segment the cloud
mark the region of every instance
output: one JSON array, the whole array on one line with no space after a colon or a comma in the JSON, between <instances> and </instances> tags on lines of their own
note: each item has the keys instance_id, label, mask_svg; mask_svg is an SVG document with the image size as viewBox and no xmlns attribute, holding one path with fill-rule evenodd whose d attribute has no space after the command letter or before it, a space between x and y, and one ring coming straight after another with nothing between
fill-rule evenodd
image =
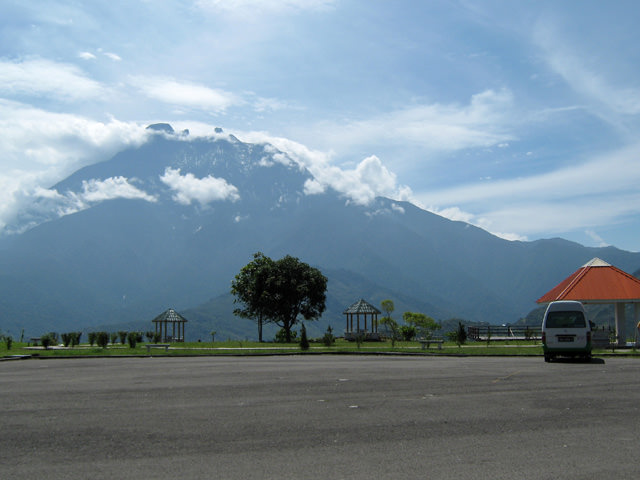
<instances>
[{"instance_id":1,"label":"cloud","mask_svg":"<svg viewBox=\"0 0 640 480\"><path fill-rule=\"evenodd\" d=\"M610 64L613 60L611 55L604 57L593 66L593 51L585 55L578 47L570 44L559 32L553 22L543 21L537 23L534 33L534 42L542 49L543 57L549 67L557 74L575 91L597 106L592 104L596 109L603 108L612 113L626 115L636 115L640 113L640 90L637 86L617 85L608 75L618 70ZM601 115L606 118L608 114Z\"/></svg>"},{"instance_id":2,"label":"cloud","mask_svg":"<svg viewBox=\"0 0 640 480\"><path fill-rule=\"evenodd\" d=\"M261 132L250 132L242 135L244 140L256 143L269 143L285 154L275 154L274 159L285 164L294 164L309 171L313 177L305 182L304 193L308 195L324 193L327 188L331 188L357 204L365 205L369 204L378 196L384 196L397 200L409 200L413 196L410 187L398 184L396 175L388 169L377 156L373 155L364 159L351 169L340 167L332 164L330 155L323 152L312 150L301 144L285 138L273 137Z\"/></svg>"},{"instance_id":3,"label":"cloud","mask_svg":"<svg viewBox=\"0 0 640 480\"><path fill-rule=\"evenodd\" d=\"M177 193L173 194L173 199L177 202L184 205L190 205L194 200L204 206L214 201L228 200L237 201L240 197L236 187L228 183L223 179L214 177L210 175L201 179L197 178L191 173L184 175L180 175L180 169L173 169L169 167L159 179Z\"/></svg>"},{"instance_id":4,"label":"cloud","mask_svg":"<svg viewBox=\"0 0 640 480\"><path fill-rule=\"evenodd\" d=\"M76 101L97 98L105 94L106 90L100 83L88 78L77 66L41 59L31 59L18 61L0 60L0 91L3 95L20 96L46 97L50 96L57 100Z\"/></svg>"},{"instance_id":5,"label":"cloud","mask_svg":"<svg viewBox=\"0 0 640 480\"><path fill-rule=\"evenodd\" d=\"M130 183L128 179L122 176L110 177L104 180L91 179L87 181L82 181L82 192L80 196L84 201L92 203L119 198L130 199L140 199L149 202L154 202L158 200L155 197L140 190Z\"/></svg>"},{"instance_id":6,"label":"cloud","mask_svg":"<svg viewBox=\"0 0 640 480\"><path fill-rule=\"evenodd\" d=\"M243 100L232 93L219 89L210 88L203 85L181 82L168 78L150 77L139 76L135 77L131 77L131 84L140 90L147 96L152 99L159 100L168 104L202 110L211 110L215 112L222 112L234 105L242 104Z\"/></svg>"},{"instance_id":7,"label":"cloud","mask_svg":"<svg viewBox=\"0 0 640 480\"><path fill-rule=\"evenodd\" d=\"M89 52L80 52L78 55L79 58L86 60L92 60L97 58L95 55Z\"/></svg>"},{"instance_id":8,"label":"cloud","mask_svg":"<svg viewBox=\"0 0 640 480\"><path fill-rule=\"evenodd\" d=\"M82 182L82 189L78 192L68 191L62 194L55 189L47 189L37 186L30 192L21 191L17 197L22 197L22 202L27 206L19 213L19 221L6 229L4 233L21 233L40 224L53 219L72 214L85 210L98 203L119 198L143 200L149 202L157 202L156 197L150 195L131 184L129 179L120 176L103 179L92 179ZM2 222L2 227L6 226Z\"/></svg>"},{"instance_id":9,"label":"cloud","mask_svg":"<svg viewBox=\"0 0 640 480\"><path fill-rule=\"evenodd\" d=\"M114 53L108 52L104 52L104 55L110 59L114 61L121 61L122 59L120 56Z\"/></svg>"},{"instance_id":10,"label":"cloud","mask_svg":"<svg viewBox=\"0 0 640 480\"><path fill-rule=\"evenodd\" d=\"M148 135L143 126L133 123L121 122L113 119L107 122L100 122L77 115L54 113L19 103L0 99L0 156L3 168L0 172L0 228L11 221L18 211L31 202L31 196L24 192L32 192L37 188L47 188L61 180L80 167L107 159L124 148L142 144Z\"/></svg>"},{"instance_id":11,"label":"cloud","mask_svg":"<svg viewBox=\"0 0 640 480\"><path fill-rule=\"evenodd\" d=\"M493 233L508 231L520 232L519 235L560 234L577 230L591 229L621 221L625 218L640 214L640 195L637 191L637 186L640 182L640 164L636 161L640 156L640 143L616 151L589 157L582 163L526 177L469 184L435 191L415 193L416 198L434 212L452 219L465 221L479 226Z\"/></svg>"},{"instance_id":12,"label":"cloud","mask_svg":"<svg viewBox=\"0 0 640 480\"><path fill-rule=\"evenodd\" d=\"M354 145L368 145L372 147L381 147L405 145L418 146L424 152L448 152L477 147L485 147L501 144L514 140L513 127L513 95L508 89L498 90L487 90L473 95L467 105L459 104L443 104L439 103L411 105L363 120L352 120L340 123L323 122L312 129L314 137L326 138L331 144L331 148L338 150L345 150Z\"/></svg>"},{"instance_id":13,"label":"cloud","mask_svg":"<svg viewBox=\"0 0 640 480\"><path fill-rule=\"evenodd\" d=\"M258 12L270 12L279 13L291 11L314 10L323 10L334 7L338 0L197 0L196 5L200 8L207 11L222 11L237 14L247 14L254 15Z\"/></svg>"}]
</instances>

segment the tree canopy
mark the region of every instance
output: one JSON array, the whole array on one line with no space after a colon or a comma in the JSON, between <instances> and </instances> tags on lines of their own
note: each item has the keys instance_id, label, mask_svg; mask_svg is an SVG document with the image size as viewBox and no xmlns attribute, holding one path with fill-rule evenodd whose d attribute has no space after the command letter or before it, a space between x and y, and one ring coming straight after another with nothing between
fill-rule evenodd
<instances>
[{"instance_id":1,"label":"tree canopy","mask_svg":"<svg viewBox=\"0 0 640 480\"><path fill-rule=\"evenodd\" d=\"M236 297L234 303L242 304L242 307L234 309L234 315L255 320L258 325L258 333L259 341L263 342L262 333L262 327L265 322L272 321L270 316L273 300L267 286L274 269L274 261L260 252L254 253L254 259L242 268L240 272L236 275L231 285L231 293Z\"/></svg>"},{"instance_id":2,"label":"tree canopy","mask_svg":"<svg viewBox=\"0 0 640 480\"><path fill-rule=\"evenodd\" d=\"M236 296L235 303L241 303L244 307L233 310L235 315L256 320L259 327L259 338L262 342L262 323L272 322L284 329L287 342L291 341L291 329L298 321L300 316L306 320L315 320L325 311L327 279L321 272L289 254L276 262L259 252L254 255L254 260L241 269L232 282L231 292Z\"/></svg>"}]
</instances>

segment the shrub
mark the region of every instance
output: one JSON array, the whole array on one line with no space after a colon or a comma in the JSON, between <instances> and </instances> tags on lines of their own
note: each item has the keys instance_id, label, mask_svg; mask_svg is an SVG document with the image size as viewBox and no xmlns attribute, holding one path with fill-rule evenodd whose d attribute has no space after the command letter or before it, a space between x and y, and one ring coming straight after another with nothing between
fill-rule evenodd
<instances>
[{"instance_id":1,"label":"shrub","mask_svg":"<svg viewBox=\"0 0 640 480\"><path fill-rule=\"evenodd\" d=\"M89 332L88 334L88 338L90 345L91 346L92 346L96 343L97 337L97 332Z\"/></svg>"},{"instance_id":2,"label":"shrub","mask_svg":"<svg viewBox=\"0 0 640 480\"><path fill-rule=\"evenodd\" d=\"M118 331L118 335L120 340L120 343L124 345L125 343L128 339L128 333L125 331Z\"/></svg>"},{"instance_id":3,"label":"shrub","mask_svg":"<svg viewBox=\"0 0 640 480\"><path fill-rule=\"evenodd\" d=\"M161 333L154 333L153 338L153 342L155 343L159 343L161 341L162 337Z\"/></svg>"},{"instance_id":4,"label":"shrub","mask_svg":"<svg viewBox=\"0 0 640 480\"><path fill-rule=\"evenodd\" d=\"M118 338L118 334L116 332L112 332L109 336L111 344L115 344Z\"/></svg>"},{"instance_id":5,"label":"shrub","mask_svg":"<svg viewBox=\"0 0 640 480\"><path fill-rule=\"evenodd\" d=\"M276 333L275 338L275 342L280 343L286 343L286 331L283 327ZM291 330L291 340L295 342L297 337L297 331L293 330Z\"/></svg>"},{"instance_id":6,"label":"shrub","mask_svg":"<svg viewBox=\"0 0 640 480\"><path fill-rule=\"evenodd\" d=\"M109 342L109 334L106 332L97 332L96 337L96 342L98 346L102 348L106 348Z\"/></svg>"},{"instance_id":7,"label":"shrub","mask_svg":"<svg viewBox=\"0 0 640 480\"><path fill-rule=\"evenodd\" d=\"M153 331L147 331L145 334L145 335L147 338L148 342L152 342L154 340L155 332Z\"/></svg>"},{"instance_id":8,"label":"shrub","mask_svg":"<svg viewBox=\"0 0 640 480\"><path fill-rule=\"evenodd\" d=\"M46 334L42 336L40 340L42 345L45 349L45 350L49 348L53 341L53 339L50 334Z\"/></svg>"},{"instance_id":9,"label":"shrub","mask_svg":"<svg viewBox=\"0 0 640 480\"><path fill-rule=\"evenodd\" d=\"M11 350L12 345L13 341L13 340L11 336L6 336L4 339L6 344L7 350Z\"/></svg>"},{"instance_id":10,"label":"shrub","mask_svg":"<svg viewBox=\"0 0 640 480\"><path fill-rule=\"evenodd\" d=\"M72 343L71 341L72 346L76 346L79 345L82 332L74 332L72 335Z\"/></svg>"},{"instance_id":11,"label":"shrub","mask_svg":"<svg viewBox=\"0 0 640 480\"><path fill-rule=\"evenodd\" d=\"M138 339L139 333L137 332L129 332L127 336L127 340L130 348L135 349Z\"/></svg>"},{"instance_id":12,"label":"shrub","mask_svg":"<svg viewBox=\"0 0 640 480\"><path fill-rule=\"evenodd\" d=\"M305 351L309 350L310 346L309 341L307 337L306 328L304 324L305 323L302 323L301 330L300 348Z\"/></svg>"},{"instance_id":13,"label":"shrub","mask_svg":"<svg viewBox=\"0 0 640 480\"><path fill-rule=\"evenodd\" d=\"M416 335L416 328L412 326L404 325L400 327L400 334L405 341L411 341Z\"/></svg>"},{"instance_id":14,"label":"shrub","mask_svg":"<svg viewBox=\"0 0 640 480\"><path fill-rule=\"evenodd\" d=\"M327 330L322 339L323 344L328 347L330 347L335 342L335 338L332 333L332 329L331 326L328 326Z\"/></svg>"},{"instance_id":15,"label":"shrub","mask_svg":"<svg viewBox=\"0 0 640 480\"><path fill-rule=\"evenodd\" d=\"M61 336L63 344L66 347L68 347L71 341L71 339L68 333L62 333Z\"/></svg>"}]
</instances>

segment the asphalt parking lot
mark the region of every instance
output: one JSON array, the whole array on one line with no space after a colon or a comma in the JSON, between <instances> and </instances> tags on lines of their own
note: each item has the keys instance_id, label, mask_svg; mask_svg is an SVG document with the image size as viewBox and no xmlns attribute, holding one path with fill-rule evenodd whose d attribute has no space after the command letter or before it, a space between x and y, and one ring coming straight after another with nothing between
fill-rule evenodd
<instances>
[{"instance_id":1,"label":"asphalt parking lot","mask_svg":"<svg viewBox=\"0 0 640 480\"><path fill-rule=\"evenodd\" d=\"M525 479L637 478L640 467L640 361L622 358L595 359L592 363L559 362L548 364L538 358L424 357L329 355L323 356L61 359L0 362L0 479L175 479L304 479L426 478Z\"/></svg>"}]
</instances>

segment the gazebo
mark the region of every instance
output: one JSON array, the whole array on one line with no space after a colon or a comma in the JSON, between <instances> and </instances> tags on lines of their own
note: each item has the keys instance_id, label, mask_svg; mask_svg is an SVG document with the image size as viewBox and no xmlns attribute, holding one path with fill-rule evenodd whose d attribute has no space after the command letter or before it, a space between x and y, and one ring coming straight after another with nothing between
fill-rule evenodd
<instances>
[{"instance_id":1,"label":"gazebo","mask_svg":"<svg viewBox=\"0 0 640 480\"><path fill-rule=\"evenodd\" d=\"M598 258L594 258L576 271L551 290L537 300L538 304L547 304L553 301L564 300L576 300L586 304L613 304L615 313L615 325L618 345L622 346L626 345L625 307L628 302L634 305L634 325L640 321L640 280Z\"/></svg>"},{"instance_id":2,"label":"gazebo","mask_svg":"<svg viewBox=\"0 0 640 480\"><path fill-rule=\"evenodd\" d=\"M185 324L188 320L174 310L175 309L170 308L152 320L155 325L155 333L161 335L161 341L166 342L184 342ZM172 335L169 335L169 324L172 324ZM176 325L177 327L177 336L176 333Z\"/></svg>"},{"instance_id":3,"label":"gazebo","mask_svg":"<svg viewBox=\"0 0 640 480\"><path fill-rule=\"evenodd\" d=\"M378 320L377 316L382 312L362 298L349 307L342 313L346 315L346 319L345 340L356 340L356 336L360 335L366 340L379 340L378 327ZM368 331L367 317L371 317L369 324L372 330ZM361 329L360 316L363 316L363 329ZM354 330L354 315L356 318L356 325Z\"/></svg>"}]
</instances>

